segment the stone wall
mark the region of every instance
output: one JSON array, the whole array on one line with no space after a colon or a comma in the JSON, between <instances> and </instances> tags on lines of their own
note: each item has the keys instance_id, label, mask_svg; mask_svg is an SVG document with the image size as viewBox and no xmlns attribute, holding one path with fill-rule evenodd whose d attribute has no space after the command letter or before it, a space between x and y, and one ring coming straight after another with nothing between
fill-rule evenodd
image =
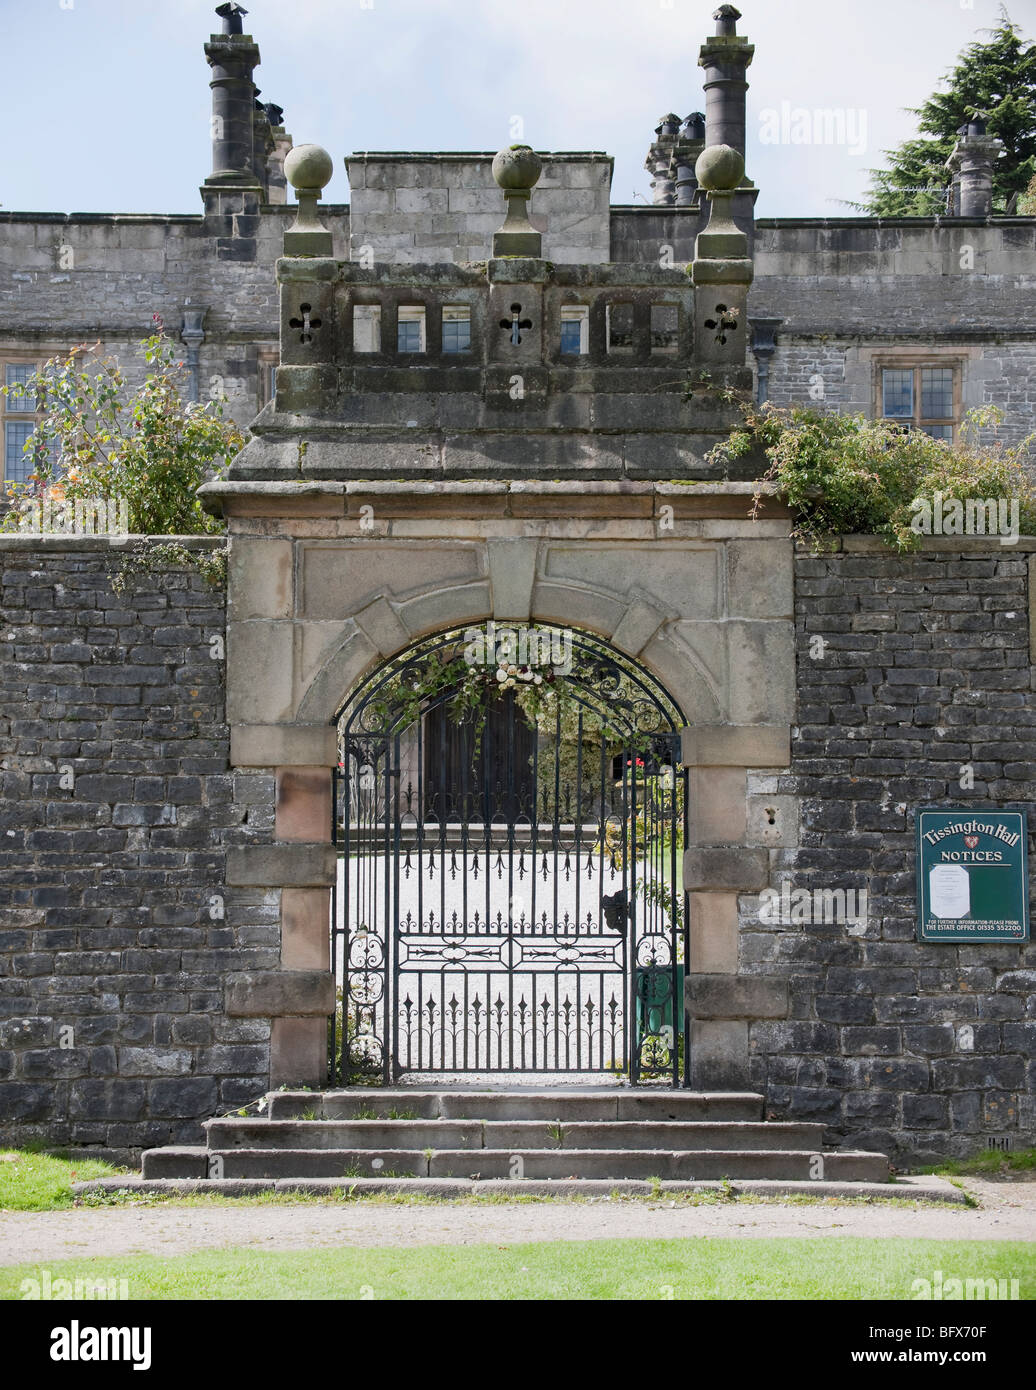
<instances>
[{"instance_id":1,"label":"stone wall","mask_svg":"<svg viewBox=\"0 0 1036 1390\"><path fill-rule=\"evenodd\" d=\"M1000 438L1015 444L1036 430L1036 343L1031 316L1031 285L1036 256L1036 219L1015 218L986 223L959 219L879 221L865 219L809 220L761 220L756 224L755 279L749 299L749 316L784 318L770 370L769 395L777 404L808 403L873 416L877 407L876 373L883 360L888 366L909 355L960 365L961 411L993 404L1005 413Z\"/></svg>"},{"instance_id":2,"label":"stone wall","mask_svg":"<svg viewBox=\"0 0 1036 1390\"><path fill-rule=\"evenodd\" d=\"M346 159L351 191L350 220L353 259L359 260L364 246L375 261L392 264L486 261L492 254L492 238L505 218L505 201L490 172L494 153L357 153ZM543 171L531 200L531 223L544 233L543 256L557 263L598 264L612 259L609 247L609 201L613 160L601 152L545 154Z\"/></svg>"},{"instance_id":3,"label":"stone wall","mask_svg":"<svg viewBox=\"0 0 1036 1390\"><path fill-rule=\"evenodd\" d=\"M518 520L487 519L485 507L458 525L456 499L437 499L455 539L441 541L436 517L396 516L385 492L378 501L380 539L316 514L282 521L234 516L234 751L224 711L224 593L170 557L123 575L123 548L99 538L3 538L0 643L0 1122L5 1143L76 1144L121 1156L143 1147L198 1139L200 1119L244 1104L280 1081L320 1080L329 989L327 909L334 864L326 809L334 742L330 718L356 676L418 632L488 615L565 620L607 632L654 669L696 716L684 746L693 802L685 876L691 907L692 1074L696 1084L763 1090L772 1116L823 1120L833 1141L916 1156L1026 1143L1033 1127L1036 949L1031 946L918 944L915 939L913 814L920 804L1026 809L1035 796L1029 573L1036 547L937 542L906 558L851 537L836 554L796 558L797 711L788 763L791 645L757 640L753 628L783 628L778 607L753 624L733 620L737 604L781 603L782 523L690 518L697 501L687 495L663 544L651 519L594 520L573 544L575 493L538 543L566 564L514 564L511 553L536 548L528 498ZM759 891L786 881L793 887L868 890L867 920L792 924L760 920ZM316 608L296 618L301 640L279 648L297 571L308 590L310 563L357 552L373 588L318 582ZM727 552L722 609L706 608L685 564L711 550ZM412 560L439 545L455 565L469 549L487 552L459 590L449 567L418 584ZM382 585L369 568L380 554L392 576L404 551L416 596ZM603 588L620 575L637 581L618 604ZM615 558L640 544L657 567ZM639 499L613 498L608 510L635 511ZM963 766L974 767L974 788L960 788ZM306 564L290 564L293 532ZM650 637L668 616L667 641Z\"/></svg>"},{"instance_id":4,"label":"stone wall","mask_svg":"<svg viewBox=\"0 0 1036 1390\"><path fill-rule=\"evenodd\" d=\"M963 409L994 403L1007 415L1000 436L1015 443L1036 428L1036 341L1031 322L1031 280L1036 259L1036 219L879 221L861 219L763 219L754 225L755 275L748 315L783 318L770 373L770 398L781 404L806 401L819 373L827 405L870 414L874 411L874 354L883 351L956 351L962 363ZM264 205L255 219L238 218L229 240L219 217L0 212L0 350L38 351L42 358L81 342L100 341L134 373L134 347L159 312L173 337L180 333L185 305L207 307L199 370L200 395L223 388L233 417L246 426L268 397L268 372L278 353L278 310L274 265L296 208ZM384 264L484 259L503 216L503 199L490 174L490 154L368 154L348 157L353 205L320 207L320 216L334 236L334 256L357 259L365 246ZM544 254L555 262L671 264L680 269L691 259L701 219L697 208L609 207L610 158L593 152L549 156L532 201L533 222L545 228Z\"/></svg>"},{"instance_id":5,"label":"stone wall","mask_svg":"<svg viewBox=\"0 0 1036 1390\"><path fill-rule=\"evenodd\" d=\"M1036 794L1036 768L1026 549L937 540L914 557L895 556L859 538L835 554L796 560L796 617L799 702L790 773L751 777L753 792L780 806L783 797L797 797L802 811L798 844L772 850L770 884L869 891L867 923L778 924L760 921L756 897L741 899L740 971L789 986L789 1017L750 1024L750 1083L767 1094L768 1113L784 1118L823 1120L844 1143L918 1155L975 1152L993 1138L1017 1147L1032 1142L1036 1041L1036 946L924 944L915 941L914 809L926 805L1029 810ZM965 764L974 767L974 788L959 786ZM816 657L815 637L825 639L824 656Z\"/></svg>"},{"instance_id":6,"label":"stone wall","mask_svg":"<svg viewBox=\"0 0 1036 1390\"><path fill-rule=\"evenodd\" d=\"M238 222L242 235L227 240L221 218L0 212L0 360L6 351L36 352L41 360L81 343L100 342L104 351L117 356L131 381L143 373L135 345L152 330L152 316L159 313L171 338L177 339L183 326L185 306L207 309L203 325L206 338L200 349L199 395L206 400L215 389L227 395L230 412L242 427L249 424L266 398L265 361L276 362L278 339L278 294L274 266L282 252L283 236L298 208L266 206L245 226ZM348 208L328 207L320 210L340 255L348 255Z\"/></svg>"},{"instance_id":7,"label":"stone wall","mask_svg":"<svg viewBox=\"0 0 1036 1390\"><path fill-rule=\"evenodd\" d=\"M267 1086L270 1022L226 1015L224 991L231 972L267 970L279 960L278 894L224 890L227 849L270 839L274 810L273 780L259 773L229 771L229 736L224 710L225 591L211 587L193 565L158 559L151 568L123 574L123 550L101 538L0 538L0 1024L0 1125L5 1143L79 1144L118 1154L156 1144L198 1139L200 1119L256 1098ZM193 552L211 553L217 541L188 541Z\"/></svg>"}]
</instances>

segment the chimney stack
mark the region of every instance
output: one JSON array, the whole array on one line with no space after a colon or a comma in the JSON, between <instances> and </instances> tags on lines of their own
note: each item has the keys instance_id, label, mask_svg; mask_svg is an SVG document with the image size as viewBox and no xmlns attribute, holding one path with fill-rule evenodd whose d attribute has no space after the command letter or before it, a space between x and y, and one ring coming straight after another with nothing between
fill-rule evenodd
<instances>
[{"instance_id":1,"label":"chimney stack","mask_svg":"<svg viewBox=\"0 0 1036 1390\"><path fill-rule=\"evenodd\" d=\"M267 103L265 107L272 143L272 150L267 159L265 179L267 202L271 204L282 205L287 202L287 181L284 172L284 160L292 148L292 138L285 130L283 109L272 103Z\"/></svg>"},{"instance_id":2,"label":"chimney stack","mask_svg":"<svg viewBox=\"0 0 1036 1390\"><path fill-rule=\"evenodd\" d=\"M265 161L269 127L263 112L261 149L256 146L256 89L252 75L260 60L259 50L250 35L242 33L242 18L247 11L231 0L215 9L222 21L222 33L212 35L204 50L211 69L212 110L211 129L213 170L201 186L206 232L215 238L216 258L246 262L256 258L259 207L265 196L266 182L256 158Z\"/></svg>"},{"instance_id":3,"label":"chimney stack","mask_svg":"<svg viewBox=\"0 0 1036 1390\"><path fill-rule=\"evenodd\" d=\"M1005 149L1003 142L988 135L984 121L976 116L957 130L958 140L946 165L953 177L949 213L966 218L989 218L992 214L993 186L993 168Z\"/></svg>"},{"instance_id":4,"label":"chimney stack","mask_svg":"<svg viewBox=\"0 0 1036 1390\"><path fill-rule=\"evenodd\" d=\"M671 113L661 118L655 129L655 139L648 152L645 167L652 175L653 203L658 206L693 206L697 200L698 186L694 170L697 158L705 146L705 119L701 112L693 112L681 123L679 117Z\"/></svg>"},{"instance_id":5,"label":"chimney stack","mask_svg":"<svg viewBox=\"0 0 1036 1390\"><path fill-rule=\"evenodd\" d=\"M705 71L703 86L706 94L706 146L729 146L744 155L746 146L746 94L748 87L746 72L754 57L754 46L736 33L736 22L742 14L731 4L723 4L714 13L717 33L702 45L698 62Z\"/></svg>"},{"instance_id":6,"label":"chimney stack","mask_svg":"<svg viewBox=\"0 0 1036 1390\"><path fill-rule=\"evenodd\" d=\"M212 36L205 46L206 57L212 70L212 173L205 181L208 186L256 187L257 181L254 166L254 122L255 86L252 75L260 60L259 49L250 36L242 33L242 17L248 12L233 0L218 6L215 13L222 19L222 33Z\"/></svg>"}]
</instances>

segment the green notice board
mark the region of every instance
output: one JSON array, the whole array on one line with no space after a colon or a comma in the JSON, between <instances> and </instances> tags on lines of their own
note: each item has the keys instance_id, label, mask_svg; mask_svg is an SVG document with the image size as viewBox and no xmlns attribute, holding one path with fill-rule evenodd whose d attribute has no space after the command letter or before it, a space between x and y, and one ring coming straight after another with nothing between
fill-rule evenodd
<instances>
[{"instance_id":1,"label":"green notice board","mask_svg":"<svg viewBox=\"0 0 1036 1390\"><path fill-rule=\"evenodd\" d=\"M918 940L938 942L1023 942L1029 939L1026 845L1027 828L1024 813L924 808L917 815Z\"/></svg>"}]
</instances>

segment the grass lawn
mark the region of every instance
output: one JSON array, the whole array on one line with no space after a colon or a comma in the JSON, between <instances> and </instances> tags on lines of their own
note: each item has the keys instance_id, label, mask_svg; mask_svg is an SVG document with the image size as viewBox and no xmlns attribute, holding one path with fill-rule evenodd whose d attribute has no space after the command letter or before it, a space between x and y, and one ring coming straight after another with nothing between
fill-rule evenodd
<instances>
[{"instance_id":1,"label":"grass lawn","mask_svg":"<svg viewBox=\"0 0 1036 1390\"><path fill-rule=\"evenodd\" d=\"M997 1150L989 1150L965 1159L947 1159L937 1164L917 1169L922 1173L931 1173L949 1177L956 1176L974 1176L992 1178L1004 1178L1016 1175L1036 1180L1036 1146L1012 1152L1004 1152Z\"/></svg>"},{"instance_id":2,"label":"grass lawn","mask_svg":"<svg viewBox=\"0 0 1036 1390\"><path fill-rule=\"evenodd\" d=\"M272 1252L229 1249L164 1259L152 1256L118 1256L47 1263L51 1279L126 1279L129 1299L305 1299L638 1300L808 1300L911 1299L914 1279L958 1278L1018 1280L1020 1299L1036 1297L1036 1244L1021 1242L936 1241L842 1237L818 1239L746 1239L613 1240L470 1246L438 1246ZM0 1267L0 1299L19 1299L22 1278L41 1278L40 1266Z\"/></svg>"},{"instance_id":3,"label":"grass lawn","mask_svg":"<svg viewBox=\"0 0 1036 1390\"><path fill-rule=\"evenodd\" d=\"M0 1210L42 1211L71 1207L73 1203L72 1182L114 1176L123 1171L101 1161L85 1159L70 1159L38 1150L0 1151Z\"/></svg>"}]
</instances>

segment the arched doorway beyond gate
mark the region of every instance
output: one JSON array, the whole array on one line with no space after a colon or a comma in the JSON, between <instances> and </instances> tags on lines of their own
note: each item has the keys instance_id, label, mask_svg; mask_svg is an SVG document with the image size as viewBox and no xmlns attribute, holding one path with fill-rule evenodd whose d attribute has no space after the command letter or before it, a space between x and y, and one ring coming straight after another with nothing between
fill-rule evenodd
<instances>
[{"instance_id":1,"label":"arched doorway beyond gate","mask_svg":"<svg viewBox=\"0 0 1036 1390\"><path fill-rule=\"evenodd\" d=\"M332 926L332 961L341 1006L334 1021L332 1084L459 1073L478 1075L609 1073L678 1084L689 1075L682 990L687 914L681 874L688 798L679 742L685 719L673 699L642 666L589 633L559 627L507 628L490 623L426 637L375 670L354 690L339 717L339 765L334 780L334 832L339 857Z\"/></svg>"}]
</instances>

